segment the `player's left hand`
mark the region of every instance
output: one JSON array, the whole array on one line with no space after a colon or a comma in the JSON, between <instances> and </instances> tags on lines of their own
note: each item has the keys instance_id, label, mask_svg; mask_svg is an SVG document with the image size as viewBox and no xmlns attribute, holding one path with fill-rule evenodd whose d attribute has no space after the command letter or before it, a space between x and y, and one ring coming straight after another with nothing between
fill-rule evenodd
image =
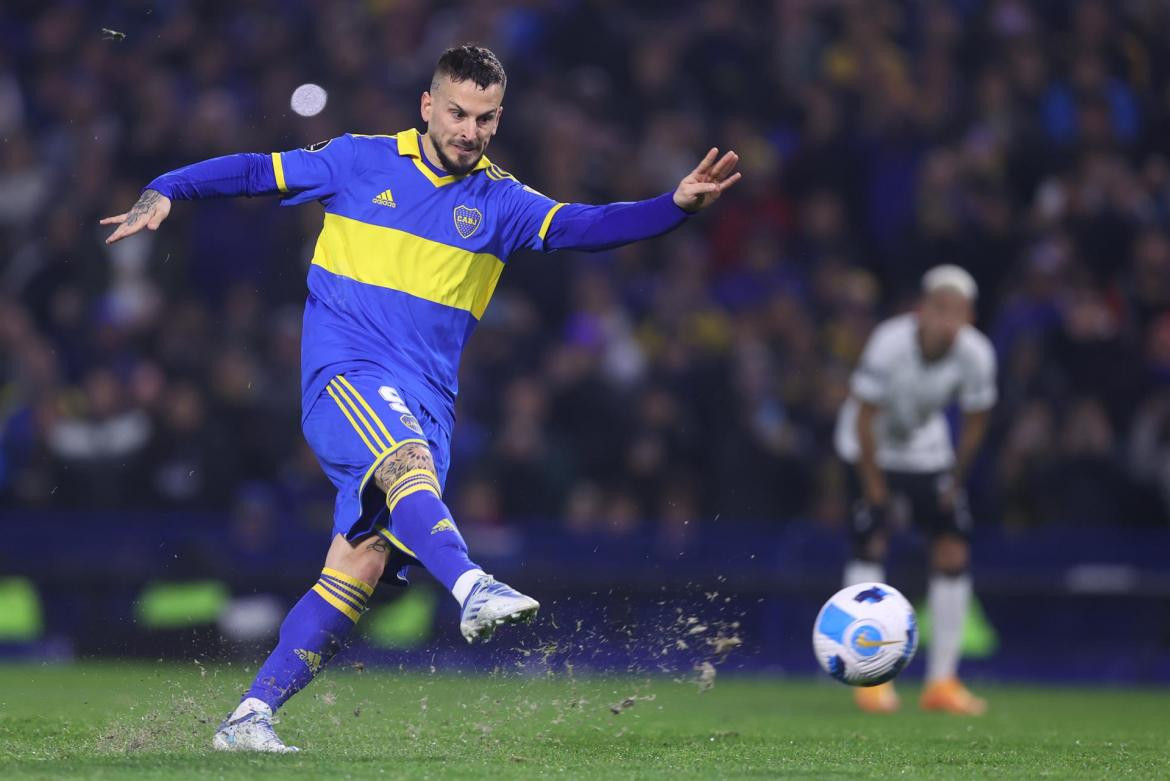
<instances>
[{"instance_id":1,"label":"player's left hand","mask_svg":"<svg viewBox=\"0 0 1170 781\"><path fill-rule=\"evenodd\" d=\"M735 151L729 151L717 160L718 149L713 147L694 170L681 181L673 196L674 203L685 211L694 213L710 205L726 190L736 183L741 177L741 172L734 171L739 159Z\"/></svg>"}]
</instances>

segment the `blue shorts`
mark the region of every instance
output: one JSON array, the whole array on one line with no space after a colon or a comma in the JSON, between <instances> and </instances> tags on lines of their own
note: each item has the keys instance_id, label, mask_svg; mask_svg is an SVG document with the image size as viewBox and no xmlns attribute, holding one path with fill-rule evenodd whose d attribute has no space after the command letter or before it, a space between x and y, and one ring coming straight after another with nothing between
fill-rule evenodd
<instances>
[{"instance_id":1,"label":"blue shorts","mask_svg":"<svg viewBox=\"0 0 1170 781\"><path fill-rule=\"evenodd\" d=\"M396 543L388 532L391 524L384 493L372 480L377 466L405 443L421 443L428 446L433 458L440 486L444 485L449 466L451 433L413 398L400 390L391 374L370 364L348 366L332 378L303 419L303 432L324 471L337 490L334 513L333 535L342 534L352 542L373 534L383 534ZM406 565L419 565L415 559L393 545L392 554L386 570L389 575Z\"/></svg>"}]
</instances>

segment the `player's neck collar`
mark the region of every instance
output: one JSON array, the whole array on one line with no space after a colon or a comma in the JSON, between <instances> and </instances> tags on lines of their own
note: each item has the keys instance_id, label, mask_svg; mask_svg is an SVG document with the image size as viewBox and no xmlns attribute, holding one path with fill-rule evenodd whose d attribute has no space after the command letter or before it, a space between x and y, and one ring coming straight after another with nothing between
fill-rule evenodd
<instances>
[{"instance_id":1,"label":"player's neck collar","mask_svg":"<svg viewBox=\"0 0 1170 781\"><path fill-rule=\"evenodd\" d=\"M488 168L491 164L489 159L485 156L481 157L476 166L466 174L459 175L453 174L441 175L435 172L423 157L423 152L421 148L421 135L414 127L395 134L399 156L411 157L417 169L437 188L460 180L480 170Z\"/></svg>"}]
</instances>

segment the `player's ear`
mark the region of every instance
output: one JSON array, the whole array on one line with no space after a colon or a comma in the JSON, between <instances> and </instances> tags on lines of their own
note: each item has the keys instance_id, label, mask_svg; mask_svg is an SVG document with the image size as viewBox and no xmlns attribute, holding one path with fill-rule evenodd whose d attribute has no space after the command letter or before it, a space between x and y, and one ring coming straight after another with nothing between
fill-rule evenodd
<instances>
[{"instance_id":1,"label":"player's ear","mask_svg":"<svg viewBox=\"0 0 1170 781\"><path fill-rule=\"evenodd\" d=\"M423 121L429 123L431 119L432 113L433 100L429 91L424 91L421 96L420 101L420 113Z\"/></svg>"},{"instance_id":2,"label":"player's ear","mask_svg":"<svg viewBox=\"0 0 1170 781\"><path fill-rule=\"evenodd\" d=\"M501 104L497 109L495 119L492 135L494 136L498 131L504 108Z\"/></svg>"}]
</instances>

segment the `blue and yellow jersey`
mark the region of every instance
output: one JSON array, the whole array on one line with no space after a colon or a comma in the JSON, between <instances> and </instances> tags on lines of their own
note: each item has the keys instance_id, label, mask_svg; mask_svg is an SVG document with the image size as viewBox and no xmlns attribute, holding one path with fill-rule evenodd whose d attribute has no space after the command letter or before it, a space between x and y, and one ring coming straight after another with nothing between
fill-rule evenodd
<instances>
[{"instance_id":1,"label":"blue and yellow jersey","mask_svg":"<svg viewBox=\"0 0 1170 781\"><path fill-rule=\"evenodd\" d=\"M172 199L185 200L224 196L282 194L285 206L319 200L327 211L310 270L302 340L303 414L307 414L341 364L361 363L388 371L399 385L451 429L459 360L466 341L488 305L508 257L518 248L600 250L666 233L688 217L669 192L648 200L594 206L558 203L525 186L485 158L467 175L449 175L430 166L420 148L422 136L414 129L387 136L344 135L308 148L265 155L242 153L199 162L159 176L147 186Z\"/></svg>"},{"instance_id":2,"label":"blue and yellow jersey","mask_svg":"<svg viewBox=\"0 0 1170 781\"><path fill-rule=\"evenodd\" d=\"M303 149L271 154L273 173L285 206L320 200L326 212L309 273L302 346L303 408L306 413L336 371L336 364L367 362L391 371L402 388L452 424L459 362L464 345L486 309L509 256L519 248L545 249L550 222L562 205L525 186L485 158L467 175L441 175L422 158L420 133L413 129L393 135L371 136L349 134Z\"/></svg>"}]
</instances>

